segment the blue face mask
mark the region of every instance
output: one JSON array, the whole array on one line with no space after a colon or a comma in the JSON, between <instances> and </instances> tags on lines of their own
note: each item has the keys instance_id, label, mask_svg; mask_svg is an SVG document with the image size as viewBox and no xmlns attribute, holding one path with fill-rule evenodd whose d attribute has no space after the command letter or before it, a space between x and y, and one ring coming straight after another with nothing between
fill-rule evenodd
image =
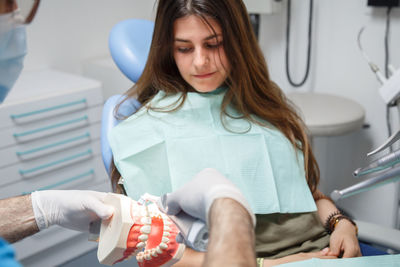
<instances>
[{"instance_id":1,"label":"blue face mask","mask_svg":"<svg viewBox=\"0 0 400 267\"><path fill-rule=\"evenodd\" d=\"M21 72L23 67L23 60L27 52L25 25L18 23L19 11L14 12L0 15L0 103L2 103L17 79Z\"/></svg>"}]
</instances>

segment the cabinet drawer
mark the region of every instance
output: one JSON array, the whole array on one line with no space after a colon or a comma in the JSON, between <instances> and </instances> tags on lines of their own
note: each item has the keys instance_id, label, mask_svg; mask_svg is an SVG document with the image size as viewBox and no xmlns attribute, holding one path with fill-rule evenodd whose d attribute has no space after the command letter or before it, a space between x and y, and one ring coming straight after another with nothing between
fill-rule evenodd
<instances>
[{"instance_id":1,"label":"cabinet drawer","mask_svg":"<svg viewBox=\"0 0 400 267\"><path fill-rule=\"evenodd\" d=\"M65 189L86 189L101 183L108 182L109 180L104 167L100 156L96 156L89 159L80 161L69 167L59 169L41 176L36 179L23 179L17 180L13 183L0 187L0 195L4 198L18 195L27 194L33 191L40 190Z\"/></svg>"},{"instance_id":2,"label":"cabinet drawer","mask_svg":"<svg viewBox=\"0 0 400 267\"><path fill-rule=\"evenodd\" d=\"M76 165L82 162L87 161L100 154L100 140L87 144L85 144L63 151L26 162L23 162L0 169L0 186L7 185L22 179L27 180L37 180L52 174L57 171L68 168L75 168Z\"/></svg>"},{"instance_id":3,"label":"cabinet drawer","mask_svg":"<svg viewBox=\"0 0 400 267\"><path fill-rule=\"evenodd\" d=\"M0 141L1 139L0 148L34 141L41 138L47 138L47 137L76 129L86 127L91 124L100 123L101 117L102 106L98 106L87 110L79 111L55 118L52 118L45 121L36 122L29 125L18 126L1 131L0 132Z\"/></svg>"},{"instance_id":4,"label":"cabinet drawer","mask_svg":"<svg viewBox=\"0 0 400 267\"><path fill-rule=\"evenodd\" d=\"M34 101L11 104L0 106L0 129L5 128L32 123L33 122L43 120L64 114L67 114L76 111L81 110L100 105L102 105L103 100L100 88L91 88L89 89L81 90L77 92L75 91L69 92L62 95L51 96Z\"/></svg>"},{"instance_id":5,"label":"cabinet drawer","mask_svg":"<svg viewBox=\"0 0 400 267\"><path fill-rule=\"evenodd\" d=\"M0 152L0 168L23 161L27 161L54 153L99 139L101 128L100 122L86 127L69 131L56 135L51 136L31 142L20 144L2 149Z\"/></svg>"}]
</instances>

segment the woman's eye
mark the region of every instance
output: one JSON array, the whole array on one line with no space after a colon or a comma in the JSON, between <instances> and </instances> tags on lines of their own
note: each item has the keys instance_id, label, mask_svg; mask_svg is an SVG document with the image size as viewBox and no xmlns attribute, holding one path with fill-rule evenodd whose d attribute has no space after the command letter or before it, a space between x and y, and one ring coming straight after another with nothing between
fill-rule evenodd
<instances>
[{"instance_id":1,"label":"woman's eye","mask_svg":"<svg viewBox=\"0 0 400 267\"><path fill-rule=\"evenodd\" d=\"M208 43L207 42L206 47L210 49L214 49L220 47L222 44L222 42L218 42L220 43Z\"/></svg>"},{"instance_id":2,"label":"woman's eye","mask_svg":"<svg viewBox=\"0 0 400 267\"><path fill-rule=\"evenodd\" d=\"M178 47L177 50L178 52L183 53L187 53L191 51L191 48L187 47Z\"/></svg>"}]
</instances>

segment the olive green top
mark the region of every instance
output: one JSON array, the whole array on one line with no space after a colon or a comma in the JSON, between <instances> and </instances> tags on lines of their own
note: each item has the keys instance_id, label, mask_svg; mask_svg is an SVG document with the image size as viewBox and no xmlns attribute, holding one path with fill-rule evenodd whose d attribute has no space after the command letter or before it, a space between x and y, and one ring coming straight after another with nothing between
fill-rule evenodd
<instances>
[{"instance_id":1,"label":"olive green top","mask_svg":"<svg viewBox=\"0 0 400 267\"><path fill-rule=\"evenodd\" d=\"M329 245L329 235L325 230L316 212L309 213L300 213L282 214L278 213L270 214L256 214L257 223L255 231L256 237L256 247L257 257L261 257L273 259L282 257L302 252L311 252L321 250Z\"/></svg>"}]
</instances>

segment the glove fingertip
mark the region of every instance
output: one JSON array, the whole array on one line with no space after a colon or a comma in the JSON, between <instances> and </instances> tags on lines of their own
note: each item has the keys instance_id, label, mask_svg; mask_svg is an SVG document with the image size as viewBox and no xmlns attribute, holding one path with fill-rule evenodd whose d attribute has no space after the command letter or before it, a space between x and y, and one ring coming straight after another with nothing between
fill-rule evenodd
<instances>
[{"instance_id":1,"label":"glove fingertip","mask_svg":"<svg viewBox=\"0 0 400 267\"><path fill-rule=\"evenodd\" d=\"M170 205L166 207L166 212L164 212L168 215L174 215L178 214L181 210L181 208L177 205Z\"/></svg>"},{"instance_id":2,"label":"glove fingertip","mask_svg":"<svg viewBox=\"0 0 400 267\"><path fill-rule=\"evenodd\" d=\"M181 209L179 203L175 200L174 196L176 195L174 193L170 193L170 194L163 195L158 202L158 206L160 207L160 210L168 215L175 215L179 213Z\"/></svg>"},{"instance_id":3,"label":"glove fingertip","mask_svg":"<svg viewBox=\"0 0 400 267\"><path fill-rule=\"evenodd\" d=\"M105 208L101 214L99 214L99 217L104 220L107 219L111 218L114 213L114 208L110 206L106 207L108 208Z\"/></svg>"}]
</instances>

